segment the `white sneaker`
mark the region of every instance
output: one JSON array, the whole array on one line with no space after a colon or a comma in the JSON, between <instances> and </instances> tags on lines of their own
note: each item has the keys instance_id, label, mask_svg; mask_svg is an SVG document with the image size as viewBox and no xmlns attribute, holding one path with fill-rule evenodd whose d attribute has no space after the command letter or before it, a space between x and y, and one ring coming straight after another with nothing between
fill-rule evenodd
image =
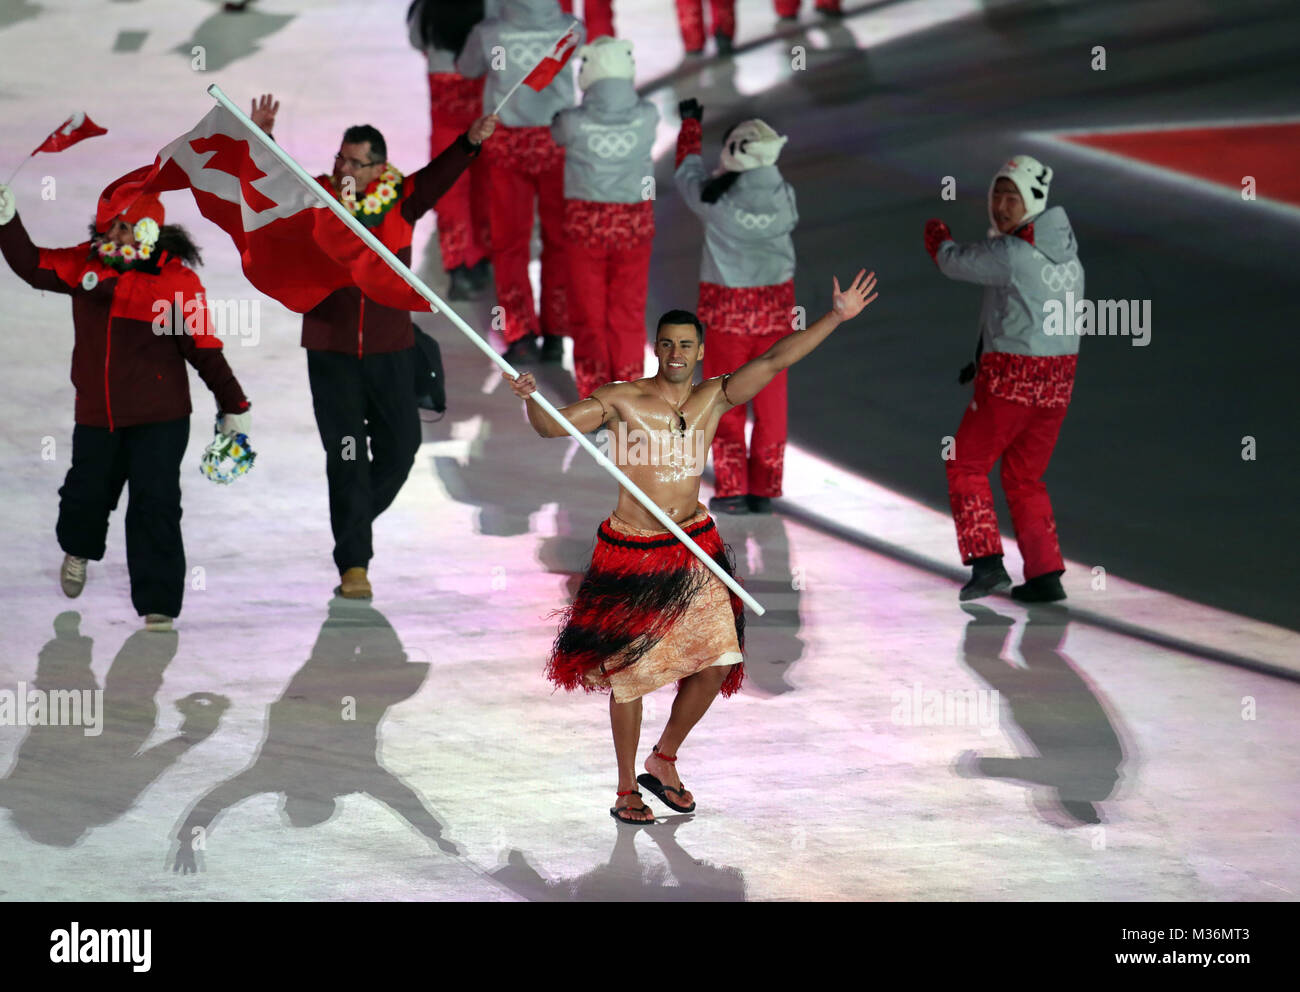
<instances>
[{"instance_id":1,"label":"white sneaker","mask_svg":"<svg viewBox=\"0 0 1300 992\"><path fill-rule=\"evenodd\" d=\"M173 630L173 618L158 614L148 614L145 618L144 629L150 631L157 631L164 632Z\"/></svg>"},{"instance_id":2,"label":"white sneaker","mask_svg":"<svg viewBox=\"0 0 1300 992\"><path fill-rule=\"evenodd\" d=\"M60 577L62 590L67 597L72 598L79 596L83 589L87 578L87 559L66 554L60 573Z\"/></svg>"}]
</instances>

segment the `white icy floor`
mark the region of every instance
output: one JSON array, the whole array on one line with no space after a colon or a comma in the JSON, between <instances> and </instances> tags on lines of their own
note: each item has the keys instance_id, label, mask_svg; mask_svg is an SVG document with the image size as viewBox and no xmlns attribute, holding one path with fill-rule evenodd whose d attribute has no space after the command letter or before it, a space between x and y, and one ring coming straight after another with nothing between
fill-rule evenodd
<instances>
[{"instance_id":1,"label":"white icy floor","mask_svg":"<svg viewBox=\"0 0 1300 992\"><path fill-rule=\"evenodd\" d=\"M541 674L554 623L614 496L613 484L569 440L537 440L487 361L438 318L422 318L444 343L452 392L448 418L425 427L426 443L402 495L375 528L374 607L329 602L333 576L323 464L294 316L263 297L258 344L228 342L228 357L254 403L255 471L229 489L211 485L194 470L209 432L209 397L194 377L195 417L183 474L186 548L194 579L175 635L139 635L127 590L121 511L82 598L67 602L57 589L56 492L69 463L72 401L68 301L32 292L4 269L0 281L5 324L0 475L4 482L5 615L0 687L106 688L107 725L97 738L75 728L0 728L0 896L10 899L1293 899L1300 888L1295 684L1121 634L1125 626L1293 668L1300 637L1111 578L1104 592L1090 589L1088 565L1073 563L1067 577L1076 614L1035 613L997 598L970 631L951 582L928 563L953 564L950 521L797 451L790 454L788 496L809 512L844 522L863 539L851 543L789 518L720 520L767 618L750 618L751 682L738 698L718 702L682 750L681 773L700 801L698 813L644 829L618 828L608 816L615 781L604 697L553 695ZM284 101L276 136L311 169L326 166L342 126L365 118L384 129L397 164L418 164L427 145L427 99L420 59L405 46L402 0L364 4L261 2L240 29L261 32L255 52L221 67L224 24L213 2L12 3L1 16L4 175L69 112L84 108L110 134L28 164L13 185L28 229L46 246L79 241L100 188L194 124L211 105L203 89L214 80L239 101L270 90ZM671 71L680 51L670 4L618 2L619 27L635 39L645 79ZM212 298L249 296L230 245L179 193L167 196L169 218L190 225L206 252L202 275ZM849 22L863 45L919 18L961 14L966 4L907 4ZM177 701L197 691L226 697L215 732L193 744L177 737ZM176 836L197 808L209 830L196 874L175 874ZM741 0L741 42L770 30L767 2ZM55 618L72 608L92 645L54 636ZM667 714L669 690L647 700L646 748ZM933 711L930 694L976 702L975 710ZM562 371L538 376L553 396L568 400ZM188 51L206 45L209 71L192 71ZM762 49L743 71L761 89ZM1094 801L1101 825L1069 815ZM484 303L462 311L476 327L486 324ZM54 177L54 200L41 199L44 176ZM415 243L426 248L433 225L423 222ZM437 290L434 259L417 256ZM875 550L906 548L913 564Z\"/></svg>"}]
</instances>

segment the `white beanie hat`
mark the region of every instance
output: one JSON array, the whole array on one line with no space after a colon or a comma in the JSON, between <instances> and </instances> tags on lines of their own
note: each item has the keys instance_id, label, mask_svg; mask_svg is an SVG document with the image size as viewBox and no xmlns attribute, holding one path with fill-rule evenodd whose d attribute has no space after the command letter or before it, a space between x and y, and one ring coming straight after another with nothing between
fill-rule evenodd
<instances>
[{"instance_id":1,"label":"white beanie hat","mask_svg":"<svg viewBox=\"0 0 1300 992\"><path fill-rule=\"evenodd\" d=\"M788 137L779 135L762 120L753 119L742 122L731 131L726 140L721 155L721 164L724 171L740 172L775 164Z\"/></svg>"},{"instance_id":2,"label":"white beanie hat","mask_svg":"<svg viewBox=\"0 0 1300 992\"><path fill-rule=\"evenodd\" d=\"M578 54L582 59L578 80L579 87L585 90L597 81L606 78L633 79L635 74L632 43L625 39L618 39L608 36L602 36L579 49Z\"/></svg>"},{"instance_id":3,"label":"white beanie hat","mask_svg":"<svg viewBox=\"0 0 1300 992\"><path fill-rule=\"evenodd\" d=\"M992 195L998 179L1007 178L1014 183L1024 203L1026 213L1020 223L1024 224L1043 212L1046 208L1050 183L1053 177L1053 170L1029 155L1017 155L1004 164L996 173L989 187L988 210L992 232L999 234L992 210Z\"/></svg>"}]
</instances>

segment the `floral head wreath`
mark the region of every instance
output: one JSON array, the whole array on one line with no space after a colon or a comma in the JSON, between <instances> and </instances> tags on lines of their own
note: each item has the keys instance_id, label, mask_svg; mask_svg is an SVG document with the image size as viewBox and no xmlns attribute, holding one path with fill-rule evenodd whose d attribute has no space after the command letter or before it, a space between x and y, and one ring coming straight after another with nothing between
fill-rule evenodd
<instances>
[{"instance_id":1,"label":"floral head wreath","mask_svg":"<svg viewBox=\"0 0 1300 992\"><path fill-rule=\"evenodd\" d=\"M132 245L118 245L110 241L101 241L97 250L100 259L103 263L115 268L126 268L140 261L147 261L151 258L160 234L159 224L152 218L144 217L133 225L132 235L139 248Z\"/></svg>"}]
</instances>

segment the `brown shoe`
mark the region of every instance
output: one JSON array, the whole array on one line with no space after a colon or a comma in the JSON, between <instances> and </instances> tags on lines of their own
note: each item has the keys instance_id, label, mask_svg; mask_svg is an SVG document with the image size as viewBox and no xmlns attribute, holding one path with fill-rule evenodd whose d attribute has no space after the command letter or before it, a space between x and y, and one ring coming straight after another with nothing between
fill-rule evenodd
<instances>
[{"instance_id":1,"label":"brown shoe","mask_svg":"<svg viewBox=\"0 0 1300 992\"><path fill-rule=\"evenodd\" d=\"M342 573L340 585L335 589L335 593L345 598L356 599L372 599L373 593L364 567L352 567Z\"/></svg>"}]
</instances>

